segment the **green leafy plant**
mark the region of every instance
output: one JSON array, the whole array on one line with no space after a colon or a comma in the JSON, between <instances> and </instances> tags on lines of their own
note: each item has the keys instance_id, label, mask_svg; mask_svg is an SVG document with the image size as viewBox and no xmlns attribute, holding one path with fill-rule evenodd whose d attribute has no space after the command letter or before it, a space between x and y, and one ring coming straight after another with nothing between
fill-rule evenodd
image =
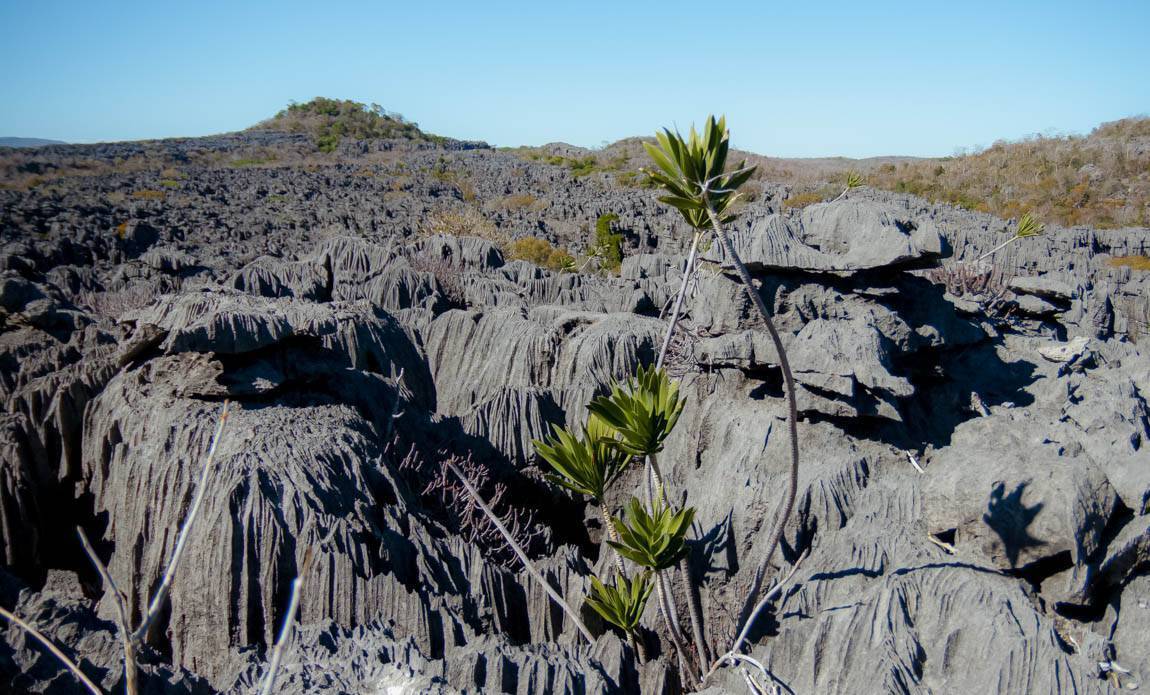
<instances>
[{"instance_id":1,"label":"green leafy plant","mask_svg":"<svg viewBox=\"0 0 1150 695\"><path fill-rule=\"evenodd\" d=\"M840 199L847 195L848 192L863 185L863 179L861 175L854 171L848 171L846 175L845 185L843 190L835 200Z\"/></svg>"},{"instance_id":2,"label":"green leafy plant","mask_svg":"<svg viewBox=\"0 0 1150 695\"><path fill-rule=\"evenodd\" d=\"M686 552L686 535L694 518L695 509L688 507L675 512L665 502L657 501L652 511L648 512L637 498L633 497L626 507L626 521L616 518L611 520L620 541L608 541L622 556L641 566L657 571L673 567Z\"/></svg>"},{"instance_id":3,"label":"green leafy plant","mask_svg":"<svg viewBox=\"0 0 1150 695\"><path fill-rule=\"evenodd\" d=\"M592 400L588 409L621 435L612 445L632 456L646 456L656 454L662 451L664 443L680 417L685 401L679 397L679 385L671 381L665 371L652 367L639 367L635 376L622 383L615 383L609 396L601 396Z\"/></svg>"},{"instance_id":4,"label":"green leafy plant","mask_svg":"<svg viewBox=\"0 0 1150 695\"><path fill-rule=\"evenodd\" d=\"M588 250L588 256L583 266L585 268L593 262L597 262L600 269L609 272L617 272L621 266L622 258L622 245L623 235L614 232L611 227L612 223L618 220L618 214L608 213L597 218L593 237Z\"/></svg>"},{"instance_id":5,"label":"green leafy plant","mask_svg":"<svg viewBox=\"0 0 1150 695\"><path fill-rule=\"evenodd\" d=\"M605 585L595 577L591 577L591 591L586 600L587 604L607 622L621 629L629 636L634 637L640 625L640 621L653 587L649 573L643 573L632 579L617 575L611 585Z\"/></svg>"},{"instance_id":6,"label":"green leafy plant","mask_svg":"<svg viewBox=\"0 0 1150 695\"><path fill-rule=\"evenodd\" d=\"M727 210L738 195L737 189L750 178L755 168L742 165L730 173L725 170L729 138L724 119L715 120L713 116L707 119L701 136L692 128L688 139L667 129L657 135L658 146L644 144L659 169L649 174L669 194L659 199L675 208L696 231L687 263L688 276L701 234L711 232L718 238L727 263L736 270L747 296L760 315L774 345L783 376L788 408L788 430L791 453L791 463L785 496L767 543L767 550L758 566L739 618L742 629L729 651L712 664L707 674L728 663L735 663L751 626L765 606L766 598L758 600L770 562L781 542L786 520L792 512L797 495L800 459L796 386L784 346L766 305L724 227L734 216ZM692 623L702 662L708 660L704 647L700 602L696 587L691 585L689 595ZM685 293L685 277L656 366L661 366L679 315L679 306ZM657 465L652 458L650 469L653 475L657 473Z\"/></svg>"},{"instance_id":7,"label":"green leafy plant","mask_svg":"<svg viewBox=\"0 0 1150 695\"><path fill-rule=\"evenodd\" d=\"M625 469L629 461L628 456L616 447L613 432L600 418L590 417L580 437L564 428L553 426L553 435L543 441L533 440L536 451L556 472L547 474L548 480L577 493L586 495L598 503L602 500L607 489Z\"/></svg>"},{"instance_id":8,"label":"green leafy plant","mask_svg":"<svg viewBox=\"0 0 1150 695\"><path fill-rule=\"evenodd\" d=\"M737 189L753 175L755 166L747 167L744 160L732 173L724 171L730 143L723 117L717 123L713 116L708 118L701 136L692 126L688 140L666 129L656 135L659 147L645 142L644 147L657 166L657 170L643 169L653 181L671 194L658 199L676 208L693 228L698 230L711 229L716 220L724 224L734 218L726 211L739 196Z\"/></svg>"},{"instance_id":9,"label":"green leafy plant","mask_svg":"<svg viewBox=\"0 0 1150 695\"><path fill-rule=\"evenodd\" d=\"M622 261L622 245L623 235L613 232L611 227L612 223L618 220L618 215L611 213L597 217L595 235L595 245L600 250L602 262L602 269L610 271L618 271Z\"/></svg>"}]
</instances>

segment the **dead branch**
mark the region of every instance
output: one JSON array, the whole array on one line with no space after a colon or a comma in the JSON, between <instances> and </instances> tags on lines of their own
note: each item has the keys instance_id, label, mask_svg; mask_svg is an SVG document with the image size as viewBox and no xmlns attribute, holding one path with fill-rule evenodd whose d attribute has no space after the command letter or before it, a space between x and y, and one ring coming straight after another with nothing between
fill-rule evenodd
<instances>
[{"instance_id":1,"label":"dead branch","mask_svg":"<svg viewBox=\"0 0 1150 695\"><path fill-rule=\"evenodd\" d=\"M69 658L47 637L22 619L0 606L0 615L19 627L38 641L85 686L94 695L104 695L101 691L79 668L76 663Z\"/></svg>"},{"instance_id":2,"label":"dead branch","mask_svg":"<svg viewBox=\"0 0 1150 695\"><path fill-rule=\"evenodd\" d=\"M276 677L283 655L292 635L292 629L295 616L298 610L299 599L305 578L314 556L313 549L309 547L306 551L298 574L292 582L288 607L284 617L278 637L274 647L267 671L263 679L260 691L261 695L268 695L272 693Z\"/></svg>"}]
</instances>

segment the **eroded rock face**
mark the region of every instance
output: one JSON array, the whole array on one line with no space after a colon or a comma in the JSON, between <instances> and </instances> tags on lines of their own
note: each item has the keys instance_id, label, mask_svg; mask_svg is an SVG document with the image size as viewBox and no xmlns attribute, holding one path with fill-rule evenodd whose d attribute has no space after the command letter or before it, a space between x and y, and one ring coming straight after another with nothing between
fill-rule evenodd
<instances>
[{"instance_id":1,"label":"eroded rock face","mask_svg":"<svg viewBox=\"0 0 1150 695\"><path fill-rule=\"evenodd\" d=\"M777 214L762 220L749 230L734 235L735 250L747 267L757 270L773 270L823 272L848 272L893 267L934 259L942 256L943 242L939 232L929 220L910 216L894 207L853 200L818 204L805 207L797 220ZM704 257L719 262L727 262L718 246L713 255L705 253Z\"/></svg>"},{"instance_id":2,"label":"eroded rock face","mask_svg":"<svg viewBox=\"0 0 1150 695\"><path fill-rule=\"evenodd\" d=\"M221 403L229 398L232 412L197 525L144 661L148 680L180 692L251 692L307 552L316 555L301 596L298 634L281 677L282 692L651 692L680 691L656 609L648 606L647 664L585 609L596 643L589 646L530 578L472 523L442 476L441 458L468 455L523 537L556 590L579 606L593 571L610 571L596 511L545 482L530 443L556 425L581 423L589 399L657 354L683 270L683 237L645 191L614 192L535 163L510 178L502 152L459 153L479 188L505 194L552 184L565 193L545 201L546 225L532 209L499 211L498 222L563 240L608 210L629 226L629 253L618 276L553 272L506 257L489 239L412 234L433 201L456 195L444 182L415 179L402 202L388 203L392 184L339 165L325 174L293 169L202 171L180 190L214 204L140 208L120 236L116 206L47 210L5 191L0 259L0 433L0 556L6 569L1 597L72 648L107 688L119 679L111 607L75 546L72 525L86 527L136 614L155 589L192 495ZM1146 281L1104 261L1133 247L1138 234L1061 230L1002 250L1002 303L949 294L931 268L950 252L968 261L997 243L1002 222L892 194L856 191L839 201L783 213L753 204L730 231L780 329L799 387L801 466L798 499L775 565L803 564L752 633L751 653L796 692L1101 692L1097 662L1115 660L1141 680L1150 494L1150 357L1127 334ZM727 649L787 483L789 460L780 360L716 244L686 295L686 314L667 361L689 401L660 461L670 491L698 509L690 563L701 589L712 652ZM0 652L0 680L16 689L61 689L71 685L43 654L10 629ZM643 488L639 470L631 470L606 501L615 509ZM707 683L712 693L745 687L730 668ZM413 152L407 161L433 163L440 152Z\"/></svg>"}]
</instances>

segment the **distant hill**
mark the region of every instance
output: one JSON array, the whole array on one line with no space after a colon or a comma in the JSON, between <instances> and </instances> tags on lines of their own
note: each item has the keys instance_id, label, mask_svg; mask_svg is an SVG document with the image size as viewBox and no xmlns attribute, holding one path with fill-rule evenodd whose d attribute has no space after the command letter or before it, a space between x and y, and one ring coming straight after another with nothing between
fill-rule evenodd
<instances>
[{"instance_id":1,"label":"distant hill","mask_svg":"<svg viewBox=\"0 0 1150 695\"><path fill-rule=\"evenodd\" d=\"M838 195L849 170L861 172L865 184L892 191L912 193L936 202L944 202L1006 218L1016 218L1029 211L1043 221L1069 226L1088 225L1099 228L1150 226L1150 117L1136 117L1102 124L1086 136L1034 136L1016 141L1000 141L983 150L952 157L880 162L848 162L825 168L816 176L787 175L786 167L771 168L764 172L768 179L797 184L793 204L798 206Z\"/></svg>"},{"instance_id":2,"label":"distant hill","mask_svg":"<svg viewBox=\"0 0 1150 695\"><path fill-rule=\"evenodd\" d=\"M49 145L68 144L63 141L38 138L12 137L0 137L0 147L20 148L31 147L36 147Z\"/></svg>"},{"instance_id":3,"label":"distant hill","mask_svg":"<svg viewBox=\"0 0 1150 695\"><path fill-rule=\"evenodd\" d=\"M343 137L352 140L396 139L434 142L446 139L441 137L424 133L417 124L407 120L400 114L387 111L377 104L368 105L350 100L341 100L318 97L306 103L292 103L273 117L247 129L311 134L320 150L328 152L334 151Z\"/></svg>"},{"instance_id":4,"label":"distant hill","mask_svg":"<svg viewBox=\"0 0 1150 695\"><path fill-rule=\"evenodd\" d=\"M889 156L854 159L838 157L808 158L779 158L732 150L732 161L744 159L758 167L755 179L788 185L792 191L785 204L790 207L801 207L836 197L842 191L849 172L861 174L864 185L918 196L1009 219L1030 212L1042 221L1066 226L1085 225L1101 228L1150 225L1150 117L1134 117L1100 125L1087 135L1035 136L1016 141L998 141L988 148L951 157L929 158ZM563 164L576 173L611 172L622 185L643 185L645 177L638 170L651 164L641 144L654 138L633 137L618 141L596 151L559 143L510 150L525 158Z\"/></svg>"}]
</instances>

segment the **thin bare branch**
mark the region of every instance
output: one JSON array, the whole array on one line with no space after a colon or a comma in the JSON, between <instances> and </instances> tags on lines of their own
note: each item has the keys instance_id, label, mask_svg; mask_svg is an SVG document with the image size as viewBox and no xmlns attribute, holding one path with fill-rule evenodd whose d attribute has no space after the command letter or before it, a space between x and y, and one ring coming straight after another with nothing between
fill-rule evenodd
<instances>
[{"instance_id":1,"label":"thin bare branch","mask_svg":"<svg viewBox=\"0 0 1150 695\"><path fill-rule=\"evenodd\" d=\"M548 595L569 617L589 644L594 644L594 637L583 623L578 614L550 585L539 570L533 564L510 532L499 518L483 499L471 483L455 465L449 462L445 462L445 466L459 479L466 491L490 520L522 563L529 574L539 582Z\"/></svg>"},{"instance_id":2,"label":"thin bare branch","mask_svg":"<svg viewBox=\"0 0 1150 695\"><path fill-rule=\"evenodd\" d=\"M954 546L939 539L932 534L927 533L927 539L931 542L947 553L953 555L957 552Z\"/></svg>"},{"instance_id":3,"label":"thin bare branch","mask_svg":"<svg viewBox=\"0 0 1150 695\"><path fill-rule=\"evenodd\" d=\"M117 625L123 652L125 683L125 688L128 695L135 695L138 691L137 643L133 635L124 596L119 589L107 568L97 555L82 528L77 527L77 532L84 550L100 575L105 586L112 594L118 614Z\"/></svg>"},{"instance_id":4,"label":"thin bare branch","mask_svg":"<svg viewBox=\"0 0 1150 695\"><path fill-rule=\"evenodd\" d=\"M670 323L664 337L663 343L655 365L656 370L662 368L670 345L672 336L676 329L681 313L683 303L697 255L702 233L695 232L684 269L684 273L671 315Z\"/></svg>"},{"instance_id":5,"label":"thin bare branch","mask_svg":"<svg viewBox=\"0 0 1150 695\"><path fill-rule=\"evenodd\" d=\"M48 638L22 619L0 606L0 615L19 627L38 641L85 686L93 695L103 695L100 689L79 669L78 665L69 658Z\"/></svg>"},{"instance_id":6,"label":"thin bare branch","mask_svg":"<svg viewBox=\"0 0 1150 695\"><path fill-rule=\"evenodd\" d=\"M802 562L808 556L809 550L797 559L789 571L772 589L768 591L756 605L749 618L744 624L742 629L731 648L727 653L720 657L713 663L705 676L704 681L726 662L734 663L735 660L745 660L750 659L741 653L741 649L751 628L764 608L782 589L794 576Z\"/></svg>"},{"instance_id":7,"label":"thin bare branch","mask_svg":"<svg viewBox=\"0 0 1150 695\"><path fill-rule=\"evenodd\" d=\"M908 450L904 450L904 452L907 457L909 462L920 474L924 474L925 472L914 455Z\"/></svg>"},{"instance_id":8,"label":"thin bare branch","mask_svg":"<svg viewBox=\"0 0 1150 695\"><path fill-rule=\"evenodd\" d=\"M292 635L292 630L305 577L314 556L312 548L308 548L305 554L300 571L297 576L292 582L291 592L289 602L271 658L259 692L263 695L268 695L272 693L276 677L285 649L289 642Z\"/></svg>"},{"instance_id":9,"label":"thin bare branch","mask_svg":"<svg viewBox=\"0 0 1150 695\"><path fill-rule=\"evenodd\" d=\"M713 189L709 188L711 184L719 179L732 177L755 168L758 165L751 165L739 169L723 173L706 180L701 184L701 190L708 193L717 193L728 192L721 190Z\"/></svg>"},{"instance_id":10,"label":"thin bare branch","mask_svg":"<svg viewBox=\"0 0 1150 695\"><path fill-rule=\"evenodd\" d=\"M221 439L228 416L229 402L225 400L218 421L190 509L179 532L176 544L160 585L150 604L148 611L133 636L137 642L143 642L146 638L150 627L160 612L169 591L171 583L207 490L209 479L214 467L214 459L218 444Z\"/></svg>"},{"instance_id":11,"label":"thin bare branch","mask_svg":"<svg viewBox=\"0 0 1150 695\"><path fill-rule=\"evenodd\" d=\"M404 368L400 368L397 375L393 372L394 379L395 399L391 412L388 419L383 438L383 441L389 441L394 427L394 423L400 414L399 410L401 402L401 384L404 374Z\"/></svg>"}]
</instances>

